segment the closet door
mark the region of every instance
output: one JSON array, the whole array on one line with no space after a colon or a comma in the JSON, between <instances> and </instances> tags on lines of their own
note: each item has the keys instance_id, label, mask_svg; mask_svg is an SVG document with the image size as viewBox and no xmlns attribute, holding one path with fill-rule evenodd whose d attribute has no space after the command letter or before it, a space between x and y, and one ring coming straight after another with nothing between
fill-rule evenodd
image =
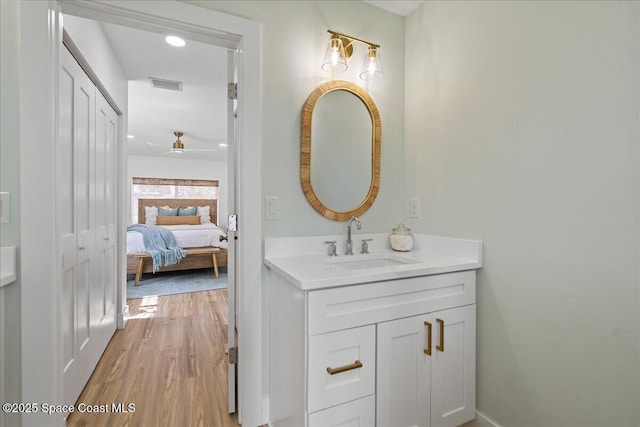
<instances>
[{"instance_id":1,"label":"closet door","mask_svg":"<svg viewBox=\"0 0 640 427\"><path fill-rule=\"evenodd\" d=\"M93 163L95 148L95 87L70 54L65 50L62 56L62 67L60 81L61 142L58 172L60 176L59 200L61 205L61 230L63 247L62 322L64 395L66 402L74 402L94 368L90 364L92 350L91 335L90 286L92 276L92 254L95 250L94 221L93 217L94 181L91 172L94 167Z\"/></svg>"},{"instance_id":2,"label":"closet door","mask_svg":"<svg viewBox=\"0 0 640 427\"><path fill-rule=\"evenodd\" d=\"M116 214L115 185L115 155L117 132L117 115L101 93L97 91L96 98L96 143L95 164L96 198L95 202L96 214L96 246L97 250L94 289L91 297L92 309L92 320L98 334L96 338L101 341L100 346L106 346L116 327L116 246L116 235L115 224Z\"/></svg>"},{"instance_id":3,"label":"closet door","mask_svg":"<svg viewBox=\"0 0 640 427\"><path fill-rule=\"evenodd\" d=\"M63 248L62 317L64 404L74 403L93 371L116 328L116 273L117 269L116 232L117 202L115 198L116 172L117 115L68 51L64 49L62 55L62 66L60 82L61 145L58 151L58 171L62 185L58 190Z\"/></svg>"}]
</instances>

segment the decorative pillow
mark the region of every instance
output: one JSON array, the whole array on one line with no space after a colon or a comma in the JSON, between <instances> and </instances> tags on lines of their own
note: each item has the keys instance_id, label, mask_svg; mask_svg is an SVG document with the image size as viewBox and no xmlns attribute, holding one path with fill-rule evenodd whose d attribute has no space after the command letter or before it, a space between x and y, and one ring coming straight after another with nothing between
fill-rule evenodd
<instances>
[{"instance_id":1,"label":"decorative pillow","mask_svg":"<svg viewBox=\"0 0 640 427\"><path fill-rule=\"evenodd\" d=\"M158 215L158 207L154 206L145 206L145 224L150 225L156 225L156 219Z\"/></svg>"},{"instance_id":2,"label":"decorative pillow","mask_svg":"<svg viewBox=\"0 0 640 427\"><path fill-rule=\"evenodd\" d=\"M200 216L201 220L201 224L204 224L211 223L210 216L210 206L198 206L197 209L197 215Z\"/></svg>"},{"instance_id":3,"label":"decorative pillow","mask_svg":"<svg viewBox=\"0 0 640 427\"><path fill-rule=\"evenodd\" d=\"M178 216L193 216L197 215L197 208L198 207L194 206L193 207L189 207L185 208L181 207L178 208Z\"/></svg>"},{"instance_id":4,"label":"decorative pillow","mask_svg":"<svg viewBox=\"0 0 640 427\"><path fill-rule=\"evenodd\" d=\"M158 210L158 216L177 216L178 214L178 209L180 208L159 207Z\"/></svg>"},{"instance_id":5,"label":"decorative pillow","mask_svg":"<svg viewBox=\"0 0 640 427\"><path fill-rule=\"evenodd\" d=\"M157 216L157 225L196 225L200 224L200 217L195 215L191 216L181 216Z\"/></svg>"}]
</instances>

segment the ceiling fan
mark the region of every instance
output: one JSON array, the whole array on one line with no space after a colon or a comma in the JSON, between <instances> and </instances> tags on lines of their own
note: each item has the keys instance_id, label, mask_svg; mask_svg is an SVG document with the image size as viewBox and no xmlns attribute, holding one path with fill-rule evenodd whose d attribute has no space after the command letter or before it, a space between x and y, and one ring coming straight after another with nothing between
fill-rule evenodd
<instances>
[{"instance_id":1,"label":"ceiling fan","mask_svg":"<svg viewBox=\"0 0 640 427\"><path fill-rule=\"evenodd\" d=\"M177 139L173 144L171 150L160 154L178 153L179 154L190 151L194 151L207 152L217 151L217 149L190 149L184 148L184 145L180 138L185 134L179 131L173 132ZM154 144L147 141L148 145L164 147L164 146L158 144Z\"/></svg>"}]
</instances>

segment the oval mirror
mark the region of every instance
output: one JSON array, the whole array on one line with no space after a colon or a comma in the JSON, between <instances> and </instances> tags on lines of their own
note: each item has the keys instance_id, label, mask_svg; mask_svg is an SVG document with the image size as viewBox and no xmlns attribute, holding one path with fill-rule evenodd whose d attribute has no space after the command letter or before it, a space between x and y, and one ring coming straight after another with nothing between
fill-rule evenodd
<instances>
[{"instance_id":1,"label":"oval mirror","mask_svg":"<svg viewBox=\"0 0 640 427\"><path fill-rule=\"evenodd\" d=\"M381 123L378 110L371 97L360 87L352 83L344 81L332 81L319 86L310 94L303 108L301 132L301 181L304 194L311 205L318 213L332 220L345 221L352 216L358 216L366 212L373 203L379 190L381 131Z\"/></svg>"}]
</instances>

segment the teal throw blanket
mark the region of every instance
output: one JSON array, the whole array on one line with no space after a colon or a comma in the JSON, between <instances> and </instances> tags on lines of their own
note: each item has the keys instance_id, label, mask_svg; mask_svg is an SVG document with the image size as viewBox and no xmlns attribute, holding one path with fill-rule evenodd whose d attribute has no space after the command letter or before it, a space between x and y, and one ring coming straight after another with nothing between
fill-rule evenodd
<instances>
[{"instance_id":1,"label":"teal throw blanket","mask_svg":"<svg viewBox=\"0 0 640 427\"><path fill-rule=\"evenodd\" d=\"M160 267L177 264L180 260L186 256L186 252L176 244L174 236L170 231L160 227L141 224L127 226L127 231L135 231L142 234L145 251L151 255L153 262L153 273L157 272Z\"/></svg>"}]
</instances>

